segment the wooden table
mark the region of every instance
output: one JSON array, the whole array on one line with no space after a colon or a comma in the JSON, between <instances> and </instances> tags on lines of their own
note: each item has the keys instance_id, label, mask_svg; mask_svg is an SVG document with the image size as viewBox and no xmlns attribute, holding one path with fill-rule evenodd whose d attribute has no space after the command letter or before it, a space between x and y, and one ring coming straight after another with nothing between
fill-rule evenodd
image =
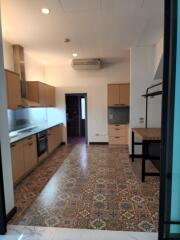
<instances>
[{"instance_id":1,"label":"wooden table","mask_svg":"<svg viewBox=\"0 0 180 240\"><path fill-rule=\"evenodd\" d=\"M132 131L132 160L134 163L134 159L137 158L142 158L142 171L141 175L142 181L143 183L145 180L145 176L159 176L159 173L151 172L146 172L146 160L160 160L160 154L157 156L150 156L149 151L149 145L153 143L155 143L159 144L159 154L160 152L161 133L161 129L159 128L133 128ZM142 155L139 155L135 154L134 147L137 145L141 145L142 147ZM141 142L135 142L135 136L141 140Z\"/></svg>"}]
</instances>

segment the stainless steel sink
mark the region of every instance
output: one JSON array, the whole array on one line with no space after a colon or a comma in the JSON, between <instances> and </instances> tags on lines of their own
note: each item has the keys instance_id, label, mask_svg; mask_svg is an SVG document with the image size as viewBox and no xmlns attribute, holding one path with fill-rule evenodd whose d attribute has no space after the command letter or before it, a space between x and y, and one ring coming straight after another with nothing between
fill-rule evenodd
<instances>
[{"instance_id":1,"label":"stainless steel sink","mask_svg":"<svg viewBox=\"0 0 180 240\"><path fill-rule=\"evenodd\" d=\"M38 127L36 126L31 126L33 127L29 127L19 130L10 132L9 135L10 138L16 137L21 134L26 133L33 132L34 129Z\"/></svg>"},{"instance_id":2,"label":"stainless steel sink","mask_svg":"<svg viewBox=\"0 0 180 240\"><path fill-rule=\"evenodd\" d=\"M25 129L19 130L18 133L22 133L31 132L36 128L37 128L35 125L34 127L30 127Z\"/></svg>"}]
</instances>

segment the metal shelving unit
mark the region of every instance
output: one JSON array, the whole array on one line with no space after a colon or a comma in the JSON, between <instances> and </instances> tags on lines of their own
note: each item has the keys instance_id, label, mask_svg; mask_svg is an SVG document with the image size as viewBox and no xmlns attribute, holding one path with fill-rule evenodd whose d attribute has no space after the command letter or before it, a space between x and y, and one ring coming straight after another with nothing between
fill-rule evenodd
<instances>
[{"instance_id":1,"label":"metal shelving unit","mask_svg":"<svg viewBox=\"0 0 180 240\"><path fill-rule=\"evenodd\" d=\"M158 86L162 85L162 82L161 82L157 84L155 84L151 86L146 89L146 94L145 94L141 96L146 98L146 102L145 117L145 128L149 127L148 126L148 109L149 97L154 97L160 95L162 95L163 92L159 90L157 91L151 92L150 94L149 90L150 90L157 87Z\"/></svg>"}]
</instances>

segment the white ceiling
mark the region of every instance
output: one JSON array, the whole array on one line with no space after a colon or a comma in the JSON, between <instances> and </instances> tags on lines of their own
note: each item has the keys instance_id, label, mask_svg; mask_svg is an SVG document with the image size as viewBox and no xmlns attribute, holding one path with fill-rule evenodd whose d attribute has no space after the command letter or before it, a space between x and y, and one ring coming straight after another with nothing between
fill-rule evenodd
<instances>
[{"instance_id":1,"label":"white ceiling","mask_svg":"<svg viewBox=\"0 0 180 240\"><path fill-rule=\"evenodd\" d=\"M164 0L1 0L2 24L3 38L11 43L23 45L29 53L43 63L48 64L56 64L70 59L73 52L77 52L79 58L97 57L104 58L120 58L127 56L129 47L136 45L155 44L163 30L163 4ZM41 13L40 8L47 7L50 9L50 14L46 16ZM64 38L70 38L72 42L64 44Z\"/></svg>"}]
</instances>

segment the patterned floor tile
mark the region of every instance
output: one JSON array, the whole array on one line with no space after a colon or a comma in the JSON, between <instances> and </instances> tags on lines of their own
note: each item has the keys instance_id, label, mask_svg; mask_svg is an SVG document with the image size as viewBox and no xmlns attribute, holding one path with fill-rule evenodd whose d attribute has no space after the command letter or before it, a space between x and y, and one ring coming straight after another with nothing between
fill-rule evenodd
<instances>
[{"instance_id":1,"label":"patterned floor tile","mask_svg":"<svg viewBox=\"0 0 180 240\"><path fill-rule=\"evenodd\" d=\"M130 231L157 231L158 225L159 181L159 177L147 177L145 183L141 183L141 161L137 158L133 164L129 158L128 146L110 146L98 145L88 146L82 143L74 145L67 145L60 148L50 157L36 169L23 182L19 184L15 190L15 201L18 209L17 213L11 221L11 224L60 227L71 228L82 228ZM147 169L150 171L155 170L153 165L148 160Z\"/></svg>"},{"instance_id":2,"label":"patterned floor tile","mask_svg":"<svg viewBox=\"0 0 180 240\"><path fill-rule=\"evenodd\" d=\"M104 220L100 219L94 219L94 220L90 222L90 227L93 229L97 229L101 230L106 229L106 222Z\"/></svg>"}]
</instances>

